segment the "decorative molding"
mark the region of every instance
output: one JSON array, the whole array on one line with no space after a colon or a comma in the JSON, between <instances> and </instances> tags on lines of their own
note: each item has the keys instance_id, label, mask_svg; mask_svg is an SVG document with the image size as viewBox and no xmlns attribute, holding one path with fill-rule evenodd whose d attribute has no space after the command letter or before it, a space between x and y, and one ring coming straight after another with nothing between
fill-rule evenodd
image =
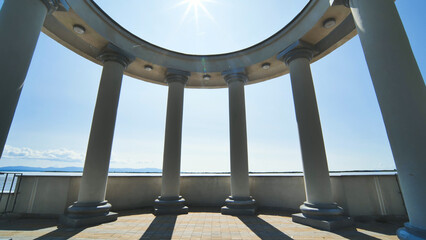
<instances>
[{"instance_id":1,"label":"decorative molding","mask_svg":"<svg viewBox=\"0 0 426 240\"><path fill-rule=\"evenodd\" d=\"M248 79L244 68L235 68L237 69L233 69L227 70L222 72L222 76L223 76L225 81L228 85L232 82L236 81L240 81L244 83L244 84L247 83Z\"/></svg>"},{"instance_id":2,"label":"decorative molding","mask_svg":"<svg viewBox=\"0 0 426 240\"><path fill-rule=\"evenodd\" d=\"M130 63L134 61L135 58L131 55L125 52L111 43L109 43L102 51L102 53L97 58L103 62L112 61L117 62L121 64L126 68Z\"/></svg>"},{"instance_id":3,"label":"decorative molding","mask_svg":"<svg viewBox=\"0 0 426 240\"><path fill-rule=\"evenodd\" d=\"M342 5L348 8L350 8L350 4L349 1L351 0L330 0L334 3L332 5L334 6L338 5Z\"/></svg>"},{"instance_id":4,"label":"decorative molding","mask_svg":"<svg viewBox=\"0 0 426 240\"><path fill-rule=\"evenodd\" d=\"M350 8L350 0L341 0L342 4L343 5L348 8Z\"/></svg>"},{"instance_id":5,"label":"decorative molding","mask_svg":"<svg viewBox=\"0 0 426 240\"><path fill-rule=\"evenodd\" d=\"M179 82L185 85L187 83L188 79L189 76L191 75L190 72L180 70L169 68L168 68L166 73L166 77L165 81L168 83L177 82Z\"/></svg>"},{"instance_id":6,"label":"decorative molding","mask_svg":"<svg viewBox=\"0 0 426 240\"><path fill-rule=\"evenodd\" d=\"M406 222L405 224L404 222L404 227L398 229L397 232L397 236L401 239L426 239L426 229L424 229L417 227L414 226L408 222Z\"/></svg>"},{"instance_id":7,"label":"decorative molding","mask_svg":"<svg viewBox=\"0 0 426 240\"><path fill-rule=\"evenodd\" d=\"M313 47L301 41L297 41L281 52L277 55L277 59L281 60L282 61L287 65L293 60L299 58L305 58L309 60L309 61L313 59L314 53Z\"/></svg>"},{"instance_id":8,"label":"decorative molding","mask_svg":"<svg viewBox=\"0 0 426 240\"><path fill-rule=\"evenodd\" d=\"M41 0L42 2L43 3L44 3L48 10L48 14L50 14L54 12L55 11L67 11L69 10L69 6L66 0Z\"/></svg>"}]
</instances>

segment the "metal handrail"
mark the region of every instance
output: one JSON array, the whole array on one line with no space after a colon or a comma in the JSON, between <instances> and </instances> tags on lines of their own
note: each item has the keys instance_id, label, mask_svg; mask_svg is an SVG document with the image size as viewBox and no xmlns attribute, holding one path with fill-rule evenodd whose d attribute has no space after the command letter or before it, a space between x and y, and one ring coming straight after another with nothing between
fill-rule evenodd
<instances>
[{"instance_id":1,"label":"metal handrail","mask_svg":"<svg viewBox=\"0 0 426 240\"><path fill-rule=\"evenodd\" d=\"M7 198L6 203L2 212L2 214L3 214L14 211L18 196L21 183L23 174L21 173L1 173L0 171L0 175L6 174L5 175L5 176L2 188L0 194L0 203L2 202L3 196L6 192L5 191L8 179L11 174L12 179L7 196ZM13 198L12 210L8 211L9 207L9 203ZM12 195L13 193L13 197L12 199Z\"/></svg>"}]
</instances>

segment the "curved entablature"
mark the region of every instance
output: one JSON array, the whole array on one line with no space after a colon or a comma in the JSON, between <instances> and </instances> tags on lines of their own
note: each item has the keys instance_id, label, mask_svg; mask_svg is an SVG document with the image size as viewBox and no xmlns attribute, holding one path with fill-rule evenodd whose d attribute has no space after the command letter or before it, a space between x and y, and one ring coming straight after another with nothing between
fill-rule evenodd
<instances>
[{"instance_id":1,"label":"curved entablature","mask_svg":"<svg viewBox=\"0 0 426 240\"><path fill-rule=\"evenodd\" d=\"M313 61L320 59L351 38L356 34L355 26L349 9L343 6L340 1L324 0L311 0L301 12L285 27L269 38L251 47L238 51L225 54L213 55L192 55L175 52L156 46L141 39L124 29L104 12L91 0L68 0L69 11L57 11L47 17L45 21L43 31L48 35L71 50L96 63L102 64L98 57L106 45L112 44L125 52L131 53L136 59L126 69L125 74L149 82L165 85L167 69L176 69L190 73L186 87L193 88L219 88L228 87L221 72L238 68L245 69L249 84L265 81L288 73L288 67L276 58L279 53L298 42L308 44L314 51Z\"/></svg>"}]
</instances>

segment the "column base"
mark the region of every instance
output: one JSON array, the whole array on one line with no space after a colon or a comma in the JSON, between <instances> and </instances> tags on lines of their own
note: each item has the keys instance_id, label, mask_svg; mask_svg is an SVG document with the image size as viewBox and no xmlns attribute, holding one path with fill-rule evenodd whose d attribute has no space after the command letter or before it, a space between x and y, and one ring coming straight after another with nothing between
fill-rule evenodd
<instances>
[{"instance_id":1,"label":"column base","mask_svg":"<svg viewBox=\"0 0 426 240\"><path fill-rule=\"evenodd\" d=\"M408 222L404 224L404 227L398 229L397 231L397 235L400 240L421 240L426 239L426 229L423 229L416 227L413 226Z\"/></svg>"},{"instance_id":2,"label":"column base","mask_svg":"<svg viewBox=\"0 0 426 240\"><path fill-rule=\"evenodd\" d=\"M342 228L347 227L353 226L354 224L353 220L350 217L342 216L344 210L335 203L329 204L313 204L306 202L300 206L302 213L292 214L292 221L298 223L306 225L323 230L332 231Z\"/></svg>"},{"instance_id":3,"label":"column base","mask_svg":"<svg viewBox=\"0 0 426 240\"><path fill-rule=\"evenodd\" d=\"M313 204L308 202L304 202L300 207L301 212L306 216L312 218L326 219L330 219L330 220L337 216L341 216L343 213L343 209L336 204L337 203L321 204Z\"/></svg>"},{"instance_id":4,"label":"column base","mask_svg":"<svg viewBox=\"0 0 426 240\"><path fill-rule=\"evenodd\" d=\"M255 205L256 201L251 196L249 197L233 197L231 196L225 200L225 204L226 205L221 208L221 213L225 215L256 215L256 207Z\"/></svg>"},{"instance_id":5,"label":"column base","mask_svg":"<svg viewBox=\"0 0 426 240\"><path fill-rule=\"evenodd\" d=\"M154 205L154 215L165 215L169 214L172 215L187 214L188 212L188 207L184 205L186 205L186 201L182 196L174 197L162 197L160 196L155 200Z\"/></svg>"},{"instance_id":6,"label":"column base","mask_svg":"<svg viewBox=\"0 0 426 240\"><path fill-rule=\"evenodd\" d=\"M118 214L110 211L111 205L106 201L98 203L82 203L76 202L68 208L66 214L60 217L60 223L65 226L75 228L96 225L117 220Z\"/></svg>"},{"instance_id":7,"label":"column base","mask_svg":"<svg viewBox=\"0 0 426 240\"><path fill-rule=\"evenodd\" d=\"M354 224L353 220L351 218L347 217L341 216L333 220L324 220L313 218L306 217L303 213L299 213L295 214L292 214L292 221L296 223L300 223L301 224L310 226L319 229L329 231L333 231L341 228L353 226Z\"/></svg>"}]
</instances>

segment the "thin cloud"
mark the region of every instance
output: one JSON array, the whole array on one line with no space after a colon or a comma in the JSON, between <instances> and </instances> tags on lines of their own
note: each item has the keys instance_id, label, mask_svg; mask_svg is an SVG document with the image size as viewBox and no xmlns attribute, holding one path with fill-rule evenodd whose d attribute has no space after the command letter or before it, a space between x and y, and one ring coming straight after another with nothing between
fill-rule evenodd
<instances>
[{"instance_id":1,"label":"thin cloud","mask_svg":"<svg viewBox=\"0 0 426 240\"><path fill-rule=\"evenodd\" d=\"M42 151L29 148L25 147L15 147L6 145L3 153L2 158L7 159L18 159L31 160L29 159L38 160L46 160L66 162L83 162L84 158L84 154L73 151L65 148L49 150Z\"/></svg>"}]
</instances>

